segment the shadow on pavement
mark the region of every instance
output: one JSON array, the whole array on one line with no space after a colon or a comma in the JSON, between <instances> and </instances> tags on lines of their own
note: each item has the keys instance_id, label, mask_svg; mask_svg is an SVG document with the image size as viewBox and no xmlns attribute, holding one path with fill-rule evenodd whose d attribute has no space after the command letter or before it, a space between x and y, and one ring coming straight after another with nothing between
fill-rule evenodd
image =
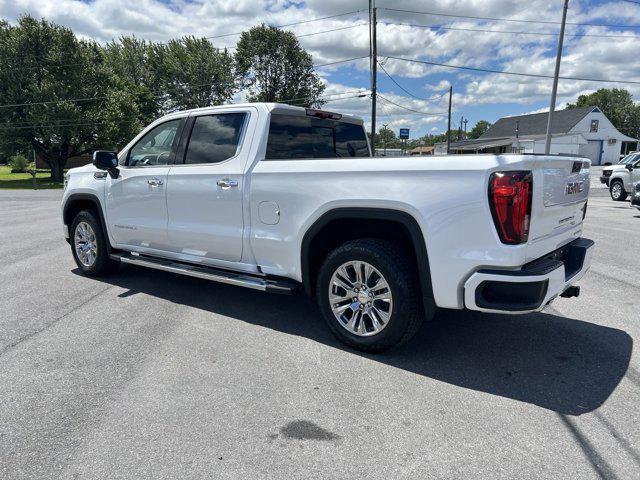
<instances>
[{"instance_id":1,"label":"shadow on pavement","mask_svg":"<svg viewBox=\"0 0 640 480\"><path fill-rule=\"evenodd\" d=\"M336 348L421 375L459 386L530 403L565 415L578 415L595 410L606 401L627 371L632 351L632 339L626 332L583 321L545 313L516 316L483 314L464 311L444 311L430 324L424 326L415 338L403 347L381 355L363 354L344 347L330 333L313 302L302 295L284 296L253 291L163 272L128 266L112 276L98 280L128 289L121 297L142 293L286 333L306 337Z\"/></svg>"}]
</instances>

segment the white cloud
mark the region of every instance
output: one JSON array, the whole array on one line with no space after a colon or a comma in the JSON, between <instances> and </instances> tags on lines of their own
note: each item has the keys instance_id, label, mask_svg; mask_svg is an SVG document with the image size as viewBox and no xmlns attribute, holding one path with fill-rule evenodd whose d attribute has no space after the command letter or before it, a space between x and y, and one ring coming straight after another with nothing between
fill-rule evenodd
<instances>
[{"instance_id":1,"label":"white cloud","mask_svg":"<svg viewBox=\"0 0 640 480\"><path fill-rule=\"evenodd\" d=\"M378 6L378 50L385 69L409 91L426 98L447 90L450 84L454 85L453 107L459 111L481 105L520 104L538 106L549 99L552 79L488 74L432 66L384 58L389 56L548 76L553 73L557 37L553 35L514 35L498 31L557 33L559 25L494 21L419 14L385 9L426 11L485 17L558 22L561 16L561 3L544 0L530 0L525 3L506 0L435 0L429 3L419 0L396 0ZM15 23L20 14L28 13L72 28L78 35L104 42L123 35L133 35L160 42L185 35L211 36L240 32L260 23L281 25L366 8L366 2L353 3L342 0L271 1L253 0L95 0L88 2L73 0L0 0L0 17ZM640 29L568 26L567 34L619 35L624 38L566 37L561 76L638 80L640 66L638 48ZM316 65L369 54L369 35L367 25L300 38L300 42L313 55ZM571 4L569 22L638 24L638 7L625 2L614 1L594 6L586 2ZM369 88L367 58L346 65L339 64L322 68L319 72L327 82L327 94L358 87ZM379 110L380 120L425 131L442 125L443 118L417 115L381 100ZM578 95L598 89L616 86L629 89L639 100L640 86L561 80L558 91L558 104L574 101ZM365 12L287 27L298 35L345 27L367 21ZM446 111L446 97L436 102L425 102L411 97L387 81L383 96L406 107L420 111ZM364 97L328 102L332 109L355 113L369 119L369 101ZM211 40L219 46L232 46L239 37L230 36ZM489 32L422 28L408 25L426 25L456 29L493 30Z\"/></svg>"}]
</instances>

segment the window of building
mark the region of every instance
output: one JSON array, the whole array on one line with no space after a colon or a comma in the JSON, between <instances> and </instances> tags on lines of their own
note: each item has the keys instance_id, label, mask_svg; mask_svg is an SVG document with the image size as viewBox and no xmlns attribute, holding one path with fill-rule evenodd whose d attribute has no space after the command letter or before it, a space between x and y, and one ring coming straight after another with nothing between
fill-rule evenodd
<instances>
[{"instance_id":1,"label":"window of building","mask_svg":"<svg viewBox=\"0 0 640 480\"><path fill-rule=\"evenodd\" d=\"M590 131L592 133L598 132L599 120L591 120Z\"/></svg>"}]
</instances>

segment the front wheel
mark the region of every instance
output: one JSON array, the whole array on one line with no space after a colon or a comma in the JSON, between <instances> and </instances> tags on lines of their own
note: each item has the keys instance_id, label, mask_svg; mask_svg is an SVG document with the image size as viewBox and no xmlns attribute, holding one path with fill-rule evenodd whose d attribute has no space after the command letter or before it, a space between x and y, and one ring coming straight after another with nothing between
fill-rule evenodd
<instances>
[{"instance_id":1,"label":"front wheel","mask_svg":"<svg viewBox=\"0 0 640 480\"><path fill-rule=\"evenodd\" d=\"M99 219L94 211L90 210L83 210L78 213L74 219L71 226L71 247L73 256L77 265L84 274L88 276L101 276L111 273L117 269L119 264L110 258L107 245L108 241Z\"/></svg>"},{"instance_id":2,"label":"front wheel","mask_svg":"<svg viewBox=\"0 0 640 480\"><path fill-rule=\"evenodd\" d=\"M317 299L323 315L333 334L342 342L358 350L369 352L381 352L406 342L418 331L423 319L420 301L418 277L407 256L400 248L392 243L375 239L361 239L347 242L330 253L321 267L317 283Z\"/></svg>"},{"instance_id":3,"label":"front wheel","mask_svg":"<svg viewBox=\"0 0 640 480\"><path fill-rule=\"evenodd\" d=\"M627 193L622 182L619 180L617 180L610 183L610 192L611 198L615 201L624 201L627 197Z\"/></svg>"}]
</instances>

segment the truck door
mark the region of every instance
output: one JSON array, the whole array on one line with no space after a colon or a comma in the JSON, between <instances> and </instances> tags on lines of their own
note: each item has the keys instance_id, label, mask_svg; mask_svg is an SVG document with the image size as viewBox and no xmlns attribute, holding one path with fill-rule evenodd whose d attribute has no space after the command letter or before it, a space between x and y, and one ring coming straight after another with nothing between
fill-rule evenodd
<instances>
[{"instance_id":1,"label":"truck door","mask_svg":"<svg viewBox=\"0 0 640 480\"><path fill-rule=\"evenodd\" d=\"M633 168L630 172L630 183L629 187L627 191L632 193L635 183L640 182L640 154L636 156L636 160L632 164L632 168Z\"/></svg>"},{"instance_id":2,"label":"truck door","mask_svg":"<svg viewBox=\"0 0 640 480\"><path fill-rule=\"evenodd\" d=\"M227 109L225 112L195 114L190 118L185 131L186 141L169 175L167 188L168 240L171 251L178 254L206 259L236 262L241 260L244 227L243 212L243 194L245 183L245 166L250 159L249 146L252 134L251 109Z\"/></svg>"},{"instance_id":3,"label":"truck door","mask_svg":"<svg viewBox=\"0 0 640 480\"><path fill-rule=\"evenodd\" d=\"M129 150L125 164L120 167L119 178L113 179L107 175L105 187L106 215L110 231L117 244L162 250L166 249L167 242L166 233L167 221L166 198L166 189L167 179L184 119L173 119L157 125L148 132Z\"/></svg>"}]
</instances>

